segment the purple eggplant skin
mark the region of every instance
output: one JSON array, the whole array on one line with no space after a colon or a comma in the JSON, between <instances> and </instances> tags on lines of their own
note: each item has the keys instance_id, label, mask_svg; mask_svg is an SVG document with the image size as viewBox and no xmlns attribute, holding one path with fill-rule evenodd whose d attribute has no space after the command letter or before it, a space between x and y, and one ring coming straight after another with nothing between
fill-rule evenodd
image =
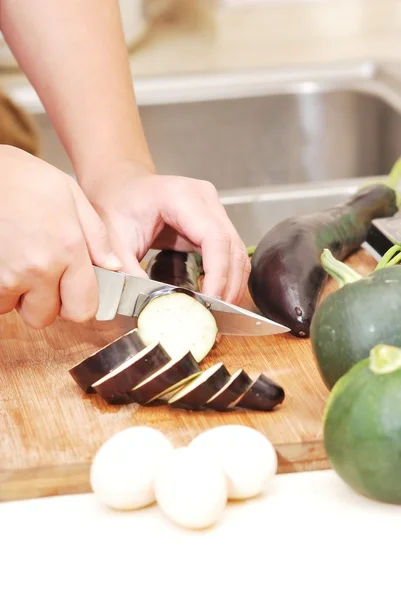
<instances>
[{"instance_id":1,"label":"purple eggplant skin","mask_svg":"<svg viewBox=\"0 0 401 600\"><path fill-rule=\"evenodd\" d=\"M329 248L336 259L343 260L359 248L366 241L372 220L378 218L391 217L398 211L396 191L381 183L367 186L356 192L348 202L316 213L289 218L279 223L267 232L257 246L251 260L251 271L248 283L249 292L256 306L263 315L289 328L294 336L302 338L309 338L311 321L318 301L328 276L321 264L321 254L325 248Z\"/></svg>"},{"instance_id":2,"label":"purple eggplant skin","mask_svg":"<svg viewBox=\"0 0 401 600\"><path fill-rule=\"evenodd\" d=\"M202 262L200 256L195 253L189 253L172 250L160 250L149 262L146 271L150 279L163 283L197 292L199 291L199 280L202 270L201 266Z\"/></svg>"}]
</instances>

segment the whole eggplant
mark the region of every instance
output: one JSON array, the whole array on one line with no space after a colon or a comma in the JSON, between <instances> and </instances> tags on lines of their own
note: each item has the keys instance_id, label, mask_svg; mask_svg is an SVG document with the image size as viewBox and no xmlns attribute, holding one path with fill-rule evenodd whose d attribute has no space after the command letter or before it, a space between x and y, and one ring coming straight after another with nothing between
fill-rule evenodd
<instances>
[{"instance_id":1,"label":"whole eggplant","mask_svg":"<svg viewBox=\"0 0 401 600\"><path fill-rule=\"evenodd\" d=\"M394 216L398 209L398 196L395 190L387 184L379 183L367 186L359 190L347 203L316 213L289 218L279 223L268 231L256 247L251 260L251 272L248 285L251 296L255 304L264 316L277 321L290 329L292 334L298 337L308 338L310 334L310 325L321 292L328 276L321 264L321 255L325 247L329 249L335 258L342 260L361 247L366 240L372 219Z\"/></svg>"}]
</instances>

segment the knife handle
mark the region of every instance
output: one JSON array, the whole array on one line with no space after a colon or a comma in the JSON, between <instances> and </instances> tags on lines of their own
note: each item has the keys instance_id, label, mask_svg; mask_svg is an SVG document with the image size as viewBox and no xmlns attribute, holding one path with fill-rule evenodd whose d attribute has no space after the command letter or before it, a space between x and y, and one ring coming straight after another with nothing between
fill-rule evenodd
<instances>
[{"instance_id":1,"label":"knife handle","mask_svg":"<svg viewBox=\"0 0 401 600\"><path fill-rule=\"evenodd\" d=\"M103 321L107 321L112 320L116 317L124 288L126 278L123 273L116 272L107 270L100 267L94 266L95 273L97 280L99 296L99 302L96 316L96 320Z\"/></svg>"}]
</instances>

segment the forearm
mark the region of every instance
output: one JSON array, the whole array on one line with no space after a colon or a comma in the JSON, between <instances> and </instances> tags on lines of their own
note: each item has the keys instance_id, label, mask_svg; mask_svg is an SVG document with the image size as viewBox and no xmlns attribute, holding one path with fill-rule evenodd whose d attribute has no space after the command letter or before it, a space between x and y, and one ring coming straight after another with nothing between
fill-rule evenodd
<instances>
[{"instance_id":1,"label":"forearm","mask_svg":"<svg viewBox=\"0 0 401 600\"><path fill-rule=\"evenodd\" d=\"M4 37L14 53L20 65L35 88L58 134L70 157L79 180L91 185L91 180L101 173L124 161L134 161L148 169L153 170L153 165L142 128L135 99L120 17L118 0L70 0L66 1L44 0L1 0L1 25Z\"/></svg>"}]
</instances>

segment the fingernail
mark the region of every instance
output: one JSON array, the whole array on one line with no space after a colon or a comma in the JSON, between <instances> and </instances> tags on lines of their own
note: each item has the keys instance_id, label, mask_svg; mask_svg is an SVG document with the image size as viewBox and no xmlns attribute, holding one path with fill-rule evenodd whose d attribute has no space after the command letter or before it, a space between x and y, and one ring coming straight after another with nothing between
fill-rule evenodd
<instances>
[{"instance_id":1,"label":"fingernail","mask_svg":"<svg viewBox=\"0 0 401 600\"><path fill-rule=\"evenodd\" d=\"M122 265L120 260L113 254L109 254L105 262L105 268L112 270L116 270L117 271L122 269Z\"/></svg>"}]
</instances>

